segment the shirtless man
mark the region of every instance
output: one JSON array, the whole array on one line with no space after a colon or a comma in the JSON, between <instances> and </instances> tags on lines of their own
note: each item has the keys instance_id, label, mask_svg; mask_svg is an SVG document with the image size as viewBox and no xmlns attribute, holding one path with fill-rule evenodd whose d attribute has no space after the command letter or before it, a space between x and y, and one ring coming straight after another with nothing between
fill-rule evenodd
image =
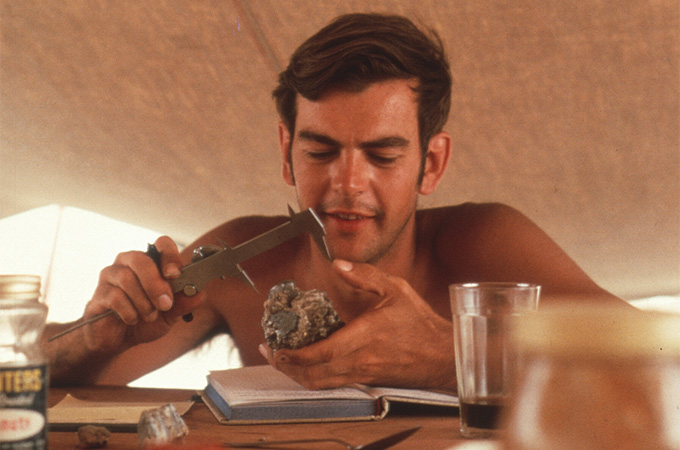
<instances>
[{"instance_id":1,"label":"shirtless man","mask_svg":"<svg viewBox=\"0 0 680 450\"><path fill-rule=\"evenodd\" d=\"M597 286L550 238L519 212L499 204L469 204L417 211L418 196L433 193L444 174L451 151L451 137L442 129L449 111L451 82L447 61L437 37L420 31L405 18L370 15L341 16L303 44L293 56L274 93L281 120L278 130L285 182L296 189L300 209L313 208L323 222L333 262L329 262L306 234L241 264L262 292L258 294L238 279L215 280L194 298L172 293L166 280L176 278L196 246L224 241L233 246L285 222L285 217L242 217L230 221L204 235L180 254L171 238L161 237L155 243L162 255L161 272L144 252L120 253L113 264L102 271L98 286L84 313L85 319L113 308L119 317L110 316L46 345L54 384L125 383L169 362L218 333L230 332L246 365L269 363L311 388L326 388L353 382L412 387L456 389L448 287L451 283L477 281L520 281L541 284L543 305L560 297L576 295L598 301L624 303ZM260 321L268 287L290 278L302 289L324 289L347 325L323 341L299 350L279 350L275 355L265 344ZM179 317L193 311L194 320L186 324ZM44 337L57 333L61 327L51 324Z\"/></svg>"}]
</instances>

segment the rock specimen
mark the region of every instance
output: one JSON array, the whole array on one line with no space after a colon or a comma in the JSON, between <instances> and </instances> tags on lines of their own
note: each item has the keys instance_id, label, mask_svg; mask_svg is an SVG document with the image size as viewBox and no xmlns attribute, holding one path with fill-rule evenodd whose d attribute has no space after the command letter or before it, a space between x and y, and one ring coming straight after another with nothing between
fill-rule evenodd
<instances>
[{"instance_id":1,"label":"rock specimen","mask_svg":"<svg viewBox=\"0 0 680 450\"><path fill-rule=\"evenodd\" d=\"M101 448L106 446L111 435L108 429L104 427L91 425L86 425L78 428L77 433L80 448Z\"/></svg>"},{"instance_id":2,"label":"rock specimen","mask_svg":"<svg viewBox=\"0 0 680 450\"><path fill-rule=\"evenodd\" d=\"M172 404L167 404L162 407L145 411L141 414L138 424L138 440L141 447L152 446L157 446L174 442L186 436L189 430L180 415Z\"/></svg>"},{"instance_id":3,"label":"rock specimen","mask_svg":"<svg viewBox=\"0 0 680 450\"><path fill-rule=\"evenodd\" d=\"M325 292L318 290L303 291L297 288L293 281L286 280L271 288L268 298L264 304L265 311L261 321L267 343L274 351L283 348L295 349L303 347L326 337L344 325L332 305Z\"/></svg>"}]
</instances>

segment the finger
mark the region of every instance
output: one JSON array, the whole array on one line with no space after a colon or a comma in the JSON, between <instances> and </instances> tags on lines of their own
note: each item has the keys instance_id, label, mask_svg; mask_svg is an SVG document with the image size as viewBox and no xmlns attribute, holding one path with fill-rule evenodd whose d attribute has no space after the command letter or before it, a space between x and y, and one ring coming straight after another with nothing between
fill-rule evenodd
<instances>
[{"instance_id":1,"label":"finger","mask_svg":"<svg viewBox=\"0 0 680 450\"><path fill-rule=\"evenodd\" d=\"M135 306L126 293L119 288L112 286L106 295L111 309L115 312L117 317L125 324L131 326L136 325L141 320L152 321L157 317L158 312L149 301L139 302Z\"/></svg>"},{"instance_id":2,"label":"finger","mask_svg":"<svg viewBox=\"0 0 680 450\"><path fill-rule=\"evenodd\" d=\"M334 270L346 281L355 288L375 294L382 298L387 296L399 288L398 284L399 278L392 277L374 266L369 264L357 263L336 259L333 263Z\"/></svg>"},{"instance_id":3,"label":"finger","mask_svg":"<svg viewBox=\"0 0 680 450\"><path fill-rule=\"evenodd\" d=\"M259 345L258 350L271 366L287 374L292 378L297 380L310 377L308 373L311 370L318 370L318 366L328 362L332 359L329 355L328 350L319 345L311 344L313 345L299 349L281 349L274 351L267 344L263 343Z\"/></svg>"},{"instance_id":4,"label":"finger","mask_svg":"<svg viewBox=\"0 0 680 450\"><path fill-rule=\"evenodd\" d=\"M134 280L132 274L136 277L146 296L151 302L154 307L162 311L167 311L171 309L173 305L173 293L167 281L161 277L155 262L144 253L140 252L129 252L118 255L114 264L128 268L133 274L121 272L121 278L115 284L127 292L127 286L134 287ZM133 302L139 297L131 296Z\"/></svg>"},{"instance_id":5,"label":"finger","mask_svg":"<svg viewBox=\"0 0 680 450\"><path fill-rule=\"evenodd\" d=\"M161 256L161 267L163 276L167 279L176 279L181 273L181 268L184 266L176 243L169 236L161 236L154 243Z\"/></svg>"},{"instance_id":6,"label":"finger","mask_svg":"<svg viewBox=\"0 0 680 450\"><path fill-rule=\"evenodd\" d=\"M266 347L264 353L270 365L304 386L311 389L317 389L340 386L349 382L348 373L350 372L345 366L341 360L335 360L331 362L321 362L314 364L309 363L310 359L306 359L307 363L297 364L306 358L297 357L299 351L295 350L280 351L272 352L270 348Z\"/></svg>"},{"instance_id":7,"label":"finger","mask_svg":"<svg viewBox=\"0 0 680 450\"><path fill-rule=\"evenodd\" d=\"M320 342L300 349L280 349L271 353L271 356L268 360L276 367L282 364L286 364L298 366L309 366L326 363L333 359L333 350Z\"/></svg>"},{"instance_id":8,"label":"finger","mask_svg":"<svg viewBox=\"0 0 680 450\"><path fill-rule=\"evenodd\" d=\"M329 365L320 365L318 366L307 366L303 367L291 366L283 366L277 369L298 383L307 388L312 390L336 388L353 383L362 383L362 381L357 379L356 377L348 373L334 373L329 371Z\"/></svg>"},{"instance_id":9,"label":"finger","mask_svg":"<svg viewBox=\"0 0 680 450\"><path fill-rule=\"evenodd\" d=\"M345 347L336 347L343 344L337 342L332 346L328 347L328 341L324 340L298 350L281 350L269 355L268 361L276 368L307 388L318 389L336 387L352 383L366 383L371 381L370 370L366 371L358 366L363 364L370 368L369 357L358 357L362 352L361 348L350 350Z\"/></svg>"},{"instance_id":10,"label":"finger","mask_svg":"<svg viewBox=\"0 0 680 450\"><path fill-rule=\"evenodd\" d=\"M271 352L271 362L275 366L280 363L292 364L299 366L309 366L328 363L353 353L366 346L366 339L370 336L369 321L357 320L347 324L324 339L298 349L281 349Z\"/></svg>"},{"instance_id":11,"label":"finger","mask_svg":"<svg viewBox=\"0 0 680 450\"><path fill-rule=\"evenodd\" d=\"M261 355L265 358L270 365L273 365L273 352L271 348L265 343L261 343L258 347L258 350Z\"/></svg>"},{"instance_id":12,"label":"finger","mask_svg":"<svg viewBox=\"0 0 680 450\"><path fill-rule=\"evenodd\" d=\"M142 252L132 251L122 253L117 256L113 265L103 269L100 273L99 287L102 287L98 294L108 303L110 308L121 314L121 318L125 319L127 323L135 323L137 318L130 310L130 305L143 318L150 321L155 320L156 309L167 310L172 307L172 293L168 284L160 275L153 260Z\"/></svg>"},{"instance_id":13,"label":"finger","mask_svg":"<svg viewBox=\"0 0 680 450\"><path fill-rule=\"evenodd\" d=\"M113 309L126 324L136 324L141 317L149 321L154 320L157 313L156 308L136 274L128 266L114 265L102 270L100 274L100 282L93 299L101 299L100 303L108 309Z\"/></svg>"}]
</instances>

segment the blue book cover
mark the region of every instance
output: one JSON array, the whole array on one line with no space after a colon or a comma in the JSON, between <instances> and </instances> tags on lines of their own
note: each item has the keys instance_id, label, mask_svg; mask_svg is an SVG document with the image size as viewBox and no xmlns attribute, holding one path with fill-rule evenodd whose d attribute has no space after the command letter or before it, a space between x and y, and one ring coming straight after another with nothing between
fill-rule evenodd
<instances>
[{"instance_id":1,"label":"blue book cover","mask_svg":"<svg viewBox=\"0 0 680 450\"><path fill-rule=\"evenodd\" d=\"M271 366L255 366L211 372L208 376L208 383L203 393L204 399L219 421L226 424L306 422L312 421L375 420L382 418L388 412L391 401L458 407L458 397L446 393L409 389L371 387L360 385L353 385L335 389L319 390L312 390L305 388Z\"/></svg>"}]
</instances>

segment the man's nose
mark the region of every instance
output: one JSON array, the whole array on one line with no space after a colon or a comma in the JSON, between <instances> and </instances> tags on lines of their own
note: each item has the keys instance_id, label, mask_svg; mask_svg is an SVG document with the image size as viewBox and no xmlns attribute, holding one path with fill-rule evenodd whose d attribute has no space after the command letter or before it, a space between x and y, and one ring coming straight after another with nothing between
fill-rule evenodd
<instances>
[{"instance_id":1,"label":"man's nose","mask_svg":"<svg viewBox=\"0 0 680 450\"><path fill-rule=\"evenodd\" d=\"M345 195L355 195L366 190L370 176L370 168L361 152L357 151L345 151L342 155L336 162L332 180L333 188Z\"/></svg>"}]
</instances>

